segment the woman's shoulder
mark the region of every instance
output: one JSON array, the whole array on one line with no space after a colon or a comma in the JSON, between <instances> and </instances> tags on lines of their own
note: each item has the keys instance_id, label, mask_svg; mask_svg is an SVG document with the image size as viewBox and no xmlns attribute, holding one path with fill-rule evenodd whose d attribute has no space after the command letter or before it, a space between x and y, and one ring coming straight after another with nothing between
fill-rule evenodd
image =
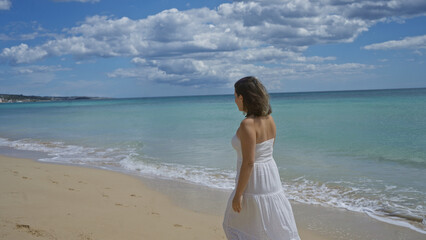
<instances>
[{"instance_id":1,"label":"woman's shoulder","mask_svg":"<svg viewBox=\"0 0 426 240\"><path fill-rule=\"evenodd\" d=\"M255 120L255 119L251 117L247 117L241 121L240 125L245 125L254 124Z\"/></svg>"},{"instance_id":2,"label":"woman's shoulder","mask_svg":"<svg viewBox=\"0 0 426 240\"><path fill-rule=\"evenodd\" d=\"M272 116L270 115L266 115L268 116L254 117L247 117L241 121L240 126L245 127L252 128L256 126L270 123L274 124L274 120Z\"/></svg>"},{"instance_id":3,"label":"woman's shoulder","mask_svg":"<svg viewBox=\"0 0 426 240\"><path fill-rule=\"evenodd\" d=\"M238 129L243 129L247 131L248 129L248 131L256 129L255 128L255 122L253 118L246 118L242 120L240 124L240 128Z\"/></svg>"},{"instance_id":4,"label":"woman's shoulder","mask_svg":"<svg viewBox=\"0 0 426 240\"><path fill-rule=\"evenodd\" d=\"M237 131L237 136L241 138L240 136L242 131L246 133L253 134L253 136L260 135L258 136L263 136L265 131L270 131L275 132L275 124L273 119L271 115L266 115L268 116L254 117L247 117L241 121L240 126ZM271 134L275 136L275 133ZM272 128L273 130L270 129Z\"/></svg>"},{"instance_id":5,"label":"woman's shoulder","mask_svg":"<svg viewBox=\"0 0 426 240\"><path fill-rule=\"evenodd\" d=\"M248 116L242 120L242 122L246 121L250 122L267 120L273 120L273 118L271 114L269 114L265 116L252 116L254 115Z\"/></svg>"}]
</instances>

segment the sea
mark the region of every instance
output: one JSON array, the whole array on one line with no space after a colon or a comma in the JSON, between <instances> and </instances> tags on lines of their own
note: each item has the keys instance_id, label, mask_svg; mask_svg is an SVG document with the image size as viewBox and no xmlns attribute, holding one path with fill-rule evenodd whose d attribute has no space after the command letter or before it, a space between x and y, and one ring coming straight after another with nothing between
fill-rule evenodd
<instances>
[{"instance_id":1,"label":"sea","mask_svg":"<svg viewBox=\"0 0 426 240\"><path fill-rule=\"evenodd\" d=\"M274 151L274 158L279 168L282 184L289 199L302 203L313 204L365 213L376 219L426 233L426 88L408 89L366 90L283 93L270 93L270 100L277 129ZM233 94L226 95L126 98L0 104L0 154L10 150L31 151L38 161L70 164L114 170L130 174L183 182L203 186L207 188L233 190L235 181L237 155L231 144L231 140L244 117L235 104Z\"/></svg>"}]
</instances>

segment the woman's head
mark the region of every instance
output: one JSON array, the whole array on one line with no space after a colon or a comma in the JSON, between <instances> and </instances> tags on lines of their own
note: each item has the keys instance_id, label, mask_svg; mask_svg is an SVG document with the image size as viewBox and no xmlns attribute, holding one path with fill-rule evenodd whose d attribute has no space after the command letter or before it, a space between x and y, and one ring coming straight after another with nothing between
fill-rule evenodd
<instances>
[{"instance_id":1,"label":"woman's head","mask_svg":"<svg viewBox=\"0 0 426 240\"><path fill-rule=\"evenodd\" d=\"M246 112L246 117L253 115L256 116L266 116L273 112L269 103L269 96L265 88L261 82L257 78L252 76L248 76L241 79L237 81L234 85L236 100L237 105L242 103L241 110Z\"/></svg>"}]
</instances>

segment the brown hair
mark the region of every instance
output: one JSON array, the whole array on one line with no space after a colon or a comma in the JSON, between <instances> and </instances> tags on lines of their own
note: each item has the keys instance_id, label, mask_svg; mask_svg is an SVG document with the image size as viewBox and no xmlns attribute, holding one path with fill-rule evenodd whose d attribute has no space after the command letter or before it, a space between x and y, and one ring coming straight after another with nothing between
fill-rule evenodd
<instances>
[{"instance_id":1,"label":"brown hair","mask_svg":"<svg viewBox=\"0 0 426 240\"><path fill-rule=\"evenodd\" d=\"M252 76L248 76L240 79L234 85L235 91L239 97L241 94L243 97L243 102L244 112L246 112L246 117L251 115L258 116L266 116L272 113L272 109L269 102L269 95L266 89L263 85L257 78Z\"/></svg>"}]
</instances>

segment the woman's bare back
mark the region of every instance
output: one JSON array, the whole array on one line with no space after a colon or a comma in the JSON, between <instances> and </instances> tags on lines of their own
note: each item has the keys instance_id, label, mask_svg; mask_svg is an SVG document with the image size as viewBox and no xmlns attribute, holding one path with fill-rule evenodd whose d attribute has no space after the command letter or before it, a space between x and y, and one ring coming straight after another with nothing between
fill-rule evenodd
<instances>
[{"instance_id":1,"label":"woman's bare back","mask_svg":"<svg viewBox=\"0 0 426 240\"><path fill-rule=\"evenodd\" d=\"M254 117L248 117L242 121L250 121L252 122L255 129L256 135L256 144L260 143L265 141L276 137L276 126L273 117L270 115L266 116ZM237 131L237 136L239 136L239 132L238 134L239 128Z\"/></svg>"}]
</instances>

